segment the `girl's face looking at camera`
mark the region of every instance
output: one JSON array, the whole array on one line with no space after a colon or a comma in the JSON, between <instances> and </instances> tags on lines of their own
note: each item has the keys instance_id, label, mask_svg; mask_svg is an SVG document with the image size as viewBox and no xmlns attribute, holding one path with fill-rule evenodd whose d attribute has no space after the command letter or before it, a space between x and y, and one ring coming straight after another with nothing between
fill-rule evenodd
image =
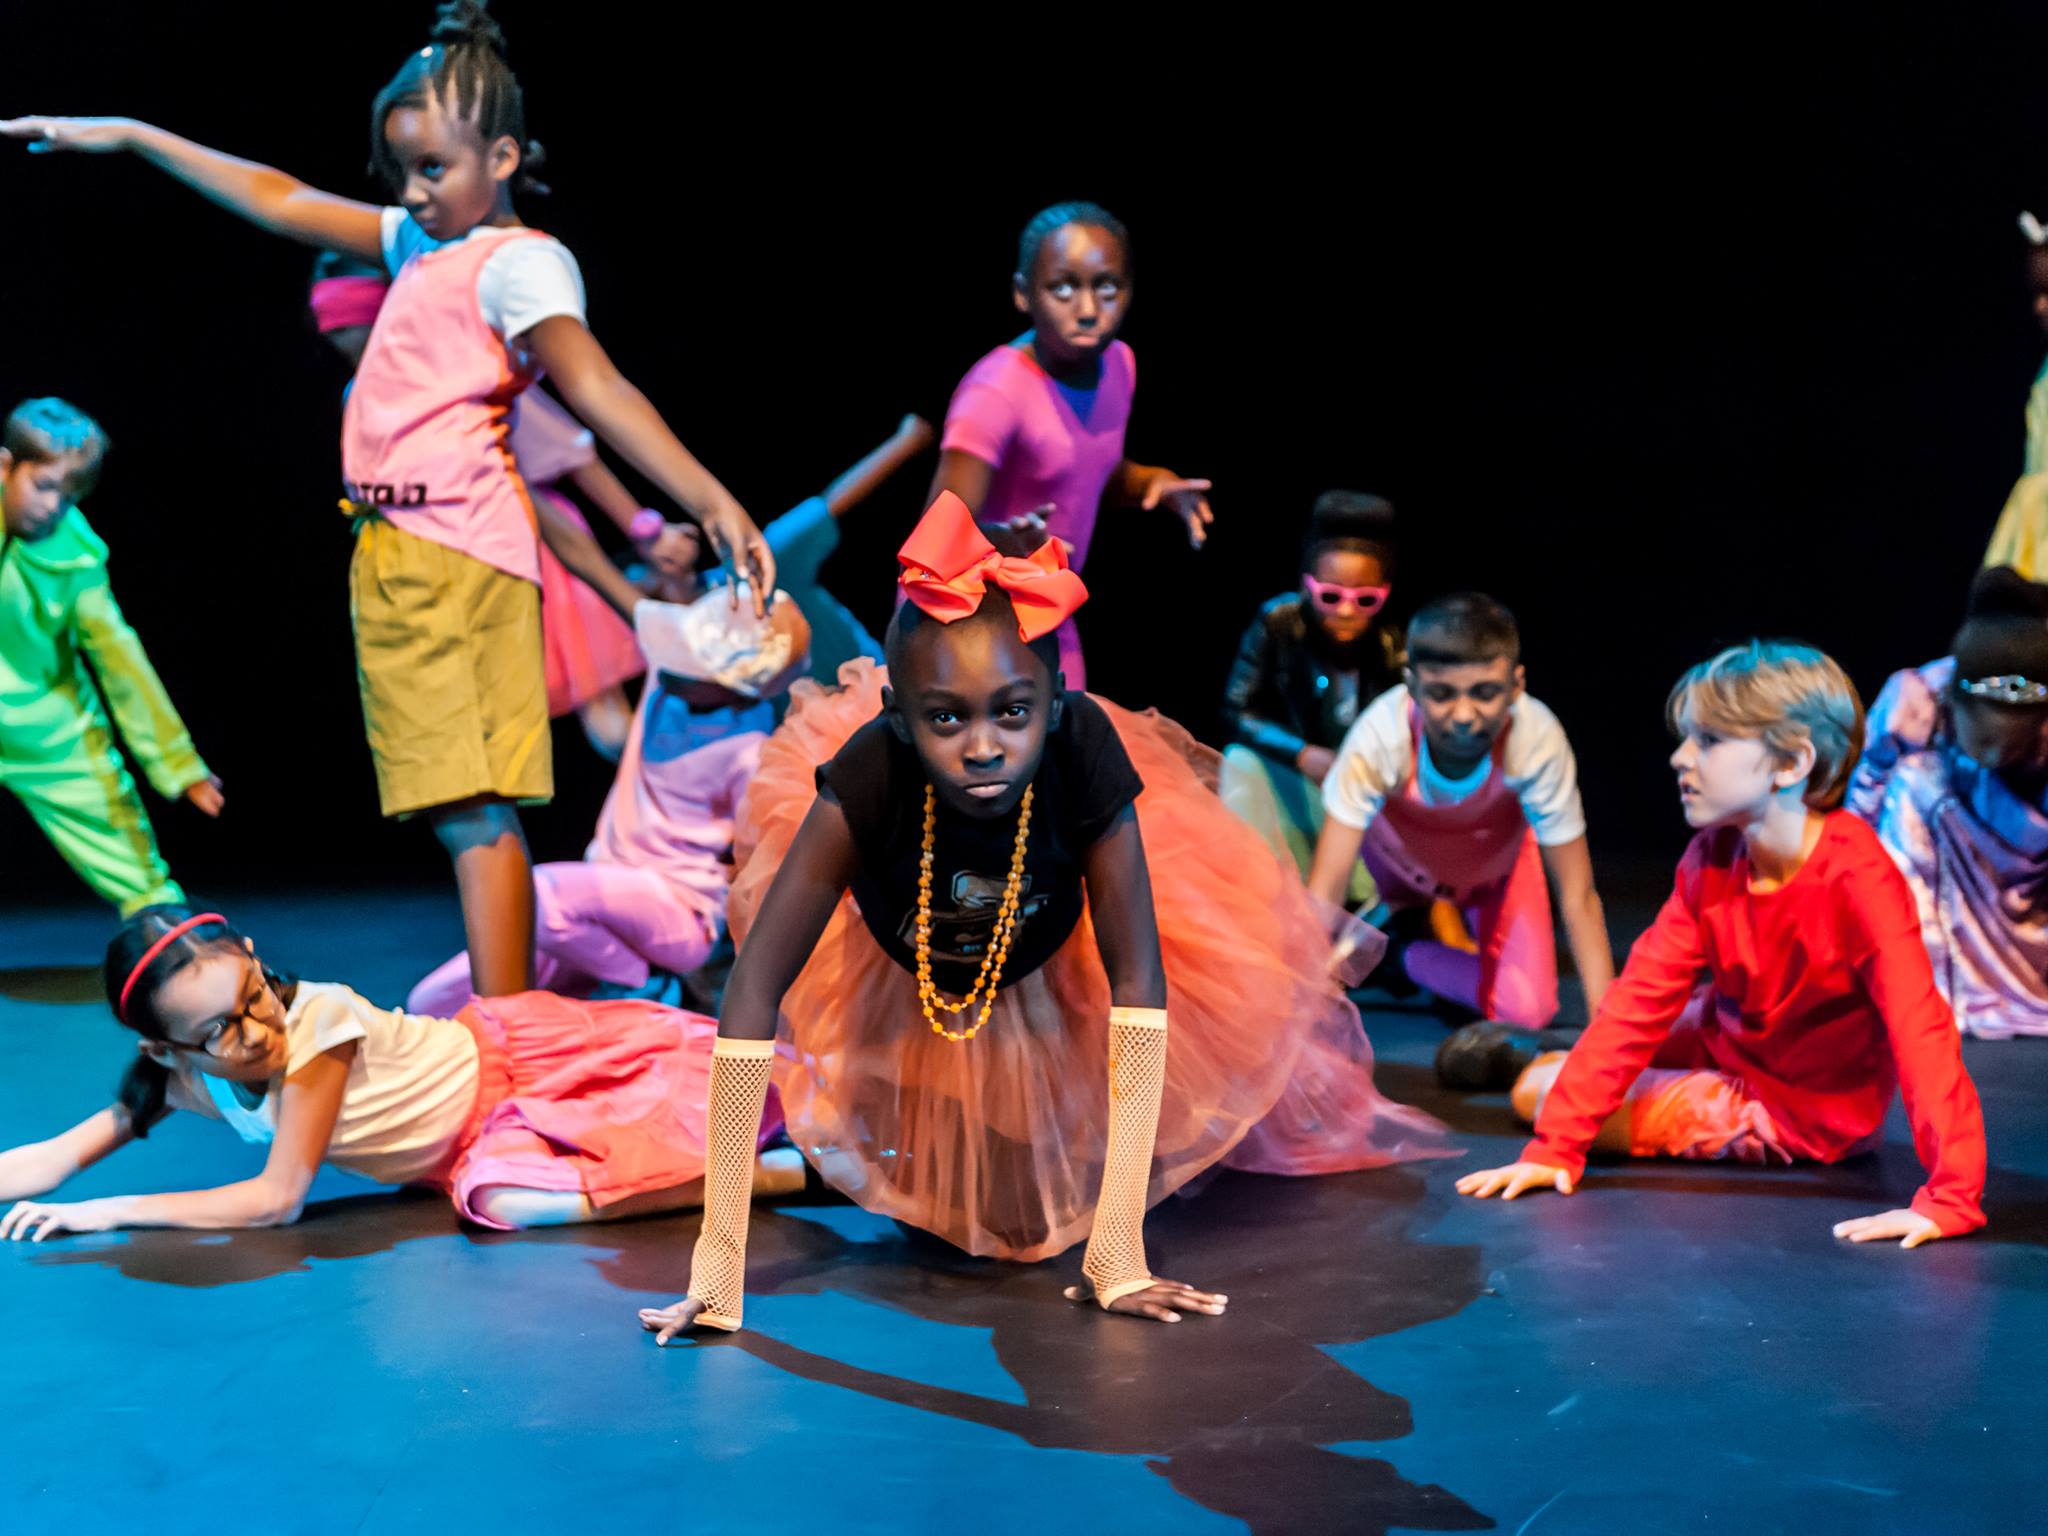
<instances>
[{"instance_id":1,"label":"girl's face looking at camera","mask_svg":"<svg viewBox=\"0 0 2048 1536\"><path fill-rule=\"evenodd\" d=\"M1320 552L1305 571L1305 610L1313 624L1333 642L1341 646L1354 643L1370 632L1380 607L1384 605L1388 582L1383 562L1371 553L1334 547Z\"/></svg>"},{"instance_id":2,"label":"girl's face looking at camera","mask_svg":"<svg viewBox=\"0 0 2048 1536\"><path fill-rule=\"evenodd\" d=\"M1105 228L1070 223L1052 231L1040 244L1030 273L1018 274L1014 296L1016 307L1031 318L1039 361L1054 369L1092 361L1113 341L1128 311L1131 289L1127 258L1121 242Z\"/></svg>"},{"instance_id":3,"label":"girl's face looking at camera","mask_svg":"<svg viewBox=\"0 0 2048 1536\"><path fill-rule=\"evenodd\" d=\"M457 240L493 217L520 162L520 147L508 136L485 144L472 121L448 112L440 99L431 97L424 106L397 106L385 118L384 135L391 161L396 167L398 200L429 237L437 241Z\"/></svg>"},{"instance_id":4,"label":"girl's face looking at camera","mask_svg":"<svg viewBox=\"0 0 2048 1536\"><path fill-rule=\"evenodd\" d=\"M1008 620L968 620L949 625L925 623L906 638L884 702L894 730L913 747L941 802L954 811L980 820L1014 814L1040 763L1049 731L1058 721L1054 678Z\"/></svg>"}]
</instances>

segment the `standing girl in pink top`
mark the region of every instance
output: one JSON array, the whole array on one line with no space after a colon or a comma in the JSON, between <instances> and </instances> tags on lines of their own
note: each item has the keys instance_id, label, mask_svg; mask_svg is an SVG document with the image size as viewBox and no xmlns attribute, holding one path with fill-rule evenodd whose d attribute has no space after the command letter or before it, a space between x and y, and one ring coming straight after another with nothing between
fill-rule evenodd
<instances>
[{"instance_id":1,"label":"standing girl in pink top","mask_svg":"<svg viewBox=\"0 0 2048 1536\"><path fill-rule=\"evenodd\" d=\"M581 274L564 246L522 225L511 201L532 161L519 86L504 58L502 34L476 0L442 5L430 45L410 57L372 104L372 159L397 191L400 205L384 208L319 191L276 169L222 154L132 119L25 118L0 123L0 133L32 141L32 150L132 151L220 205L273 233L385 263L394 283L373 330L345 413L343 455L358 530L350 577L360 690L385 815L426 814L454 863L478 991L491 996L527 989L533 973L534 882L516 806L551 796L552 776L540 632L537 515L508 447L510 402L545 371L578 417L701 522L719 549L763 594L774 591L773 558L746 511L677 440L645 397L620 374L584 324Z\"/></svg>"},{"instance_id":2,"label":"standing girl in pink top","mask_svg":"<svg viewBox=\"0 0 2048 1536\"><path fill-rule=\"evenodd\" d=\"M1024 229L1012 282L1014 307L1031 319L1032 331L991 351L970 369L951 399L941 443L942 457L926 503L947 490L962 498L995 544L1007 554L1028 554L1041 530L1066 542L1072 569L1083 569L1105 492L1118 503L1150 510L1165 505L1185 522L1191 544L1199 549L1213 518L1205 496L1211 484L1127 459L1123 447L1135 384L1135 355L1116 335L1128 311L1132 291L1127 230L1111 213L1092 202L1064 202L1040 211ZM1070 619L1057 633L1065 686L1078 691L1087 685L1078 634Z\"/></svg>"}]
</instances>

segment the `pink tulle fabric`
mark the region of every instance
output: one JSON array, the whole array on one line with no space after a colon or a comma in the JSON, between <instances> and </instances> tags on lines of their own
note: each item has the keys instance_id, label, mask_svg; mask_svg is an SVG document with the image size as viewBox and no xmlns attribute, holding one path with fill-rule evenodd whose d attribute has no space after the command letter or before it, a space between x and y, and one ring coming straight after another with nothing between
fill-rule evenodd
<instances>
[{"instance_id":1,"label":"pink tulle fabric","mask_svg":"<svg viewBox=\"0 0 2048 1536\"><path fill-rule=\"evenodd\" d=\"M886 957L847 895L785 1000L775 1079L792 1138L826 1180L868 1209L917 1225L972 1253L1032 1261L1064 1250L1089 1233L1106 1148L1109 988L1087 918L1049 964L1003 988L987 1027L966 1044L937 1037L921 1017L914 977ZM1383 1098L1372 1085L1372 1056L1357 1014L1328 973L1329 929L1297 875L1214 795L1216 756L1168 719L1101 701L1146 786L1136 805L1148 859L1169 996L1169 1056L1148 1205L1220 1162L1259 1172L1308 1174L1367 1168L1451 1151L1433 1118ZM837 690L800 681L741 810L730 923L741 943L814 797L814 770L879 710L882 670L862 659L842 667Z\"/></svg>"},{"instance_id":2,"label":"pink tulle fabric","mask_svg":"<svg viewBox=\"0 0 2048 1536\"><path fill-rule=\"evenodd\" d=\"M550 717L560 717L646 670L634 632L596 591L571 574L543 543L540 550L544 659ZM588 531L588 524L574 504L559 493L537 485L528 489L535 498L545 498L553 510Z\"/></svg>"},{"instance_id":3,"label":"pink tulle fabric","mask_svg":"<svg viewBox=\"0 0 2048 1536\"><path fill-rule=\"evenodd\" d=\"M435 1182L447 1191L460 1214L479 1225L500 1226L477 1212L472 1196L492 1184L585 1194L600 1208L639 1193L683 1185L703 1177L706 1161L706 1112L716 1020L641 1000L579 1001L540 991L472 1000L458 1016L478 1040L480 1075L477 1109L448 1167ZM761 1146L781 1132L781 1114L771 1090L760 1133Z\"/></svg>"}]
</instances>

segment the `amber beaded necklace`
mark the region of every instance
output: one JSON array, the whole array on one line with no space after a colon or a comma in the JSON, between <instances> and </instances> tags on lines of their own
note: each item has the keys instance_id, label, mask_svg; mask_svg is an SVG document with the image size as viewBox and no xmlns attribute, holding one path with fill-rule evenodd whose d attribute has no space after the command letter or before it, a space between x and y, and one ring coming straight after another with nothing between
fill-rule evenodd
<instances>
[{"instance_id":1,"label":"amber beaded necklace","mask_svg":"<svg viewBox=\"0 0 2048 1536\"><path fill-rule=\"evenodd\" d=\"M970 1041L989 1020L1018 917L1034 789L1028 785L1021 801L1012 862L996 922L976 983L959 1004L945 1002L932 981L930 950L931 924L930 907L936 819L934 786L926 784L915 934L916 970L921 1008L934 1033L956 1042ZM936 1006L957 1015L974 1007L978 1000L981 1004L977 1020L963 1032L947 1029L934 1011Z\"/></svg>"}]
</instances>

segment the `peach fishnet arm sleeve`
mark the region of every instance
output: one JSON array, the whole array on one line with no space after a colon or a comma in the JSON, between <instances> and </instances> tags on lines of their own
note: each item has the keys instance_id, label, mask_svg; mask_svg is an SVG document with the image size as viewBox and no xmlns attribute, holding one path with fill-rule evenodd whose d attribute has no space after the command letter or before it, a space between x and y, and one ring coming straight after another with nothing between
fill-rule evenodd
<instances>
[{"instance_id":1,"label":"peach fishnet arm sleeve","mask_svg":"<svg viewBox=\"0 0 2048 1536\"><path fill-rule=\"evenodd\" d=\"M1083 1271L1102 1307L1153 1283L1146 1261L1142 1230L1167 1058L1167 1015L1164 1009L1111 1008L1109 1027L1110 1105L1107 1154L1093 1227L1083 1261Z\"/></svg>"},{"instance_id":2,"label":"peach fishnet arm sleeve","mask_svg":"<svg viewBox=\"0 0 2048 1536\"><path fill-rule=\"evenodd\" d=\"M696 1321L704 1326L735 1332L742 1326L746 1243L750 1213L755 1152L775 1048L774 1041L737 1039L720 1035L715 1041L709 1090L704 1215L694 1252L688 1295L706 1304Z\"/></svg>"}]
</instances>

